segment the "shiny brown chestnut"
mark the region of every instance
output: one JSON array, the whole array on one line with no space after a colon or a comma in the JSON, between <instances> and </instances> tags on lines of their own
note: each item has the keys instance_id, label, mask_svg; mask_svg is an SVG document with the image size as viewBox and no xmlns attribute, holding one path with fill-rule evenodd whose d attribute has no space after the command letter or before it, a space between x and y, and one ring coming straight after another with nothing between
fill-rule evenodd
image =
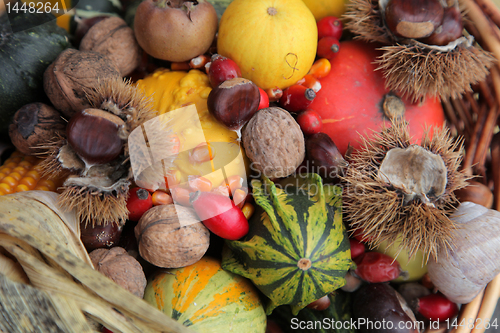
<instances>
[{"instance_id":1,"label":"shiny brown chestnut","mask_svg":"<svg viewBox=\"0 0 500 333\"><path fill-rule=\"evenodd\" d=\"M81 223L80 227L81 229L81 240L88 252L90 252L98 248L109 248L115 245L119 242L123 228L116 223L108 223L105 225L96 225Z\"/></svg>"},{"instance_id":2,"label":"shiny brown chestnut","mask_svg":"<svg viewBox=\"0 0 500 333\"><path fill-rule=\"evenodd\" d=\"M389 0L385 9L385 18L387 26L396 36L404 38L422 38L430 36L442 22L444 14L444 8L439 0Z\"/></svg>"},{"instance_id":3,"label":"shiny brown chestnut","mask_svg":"<svg viewBox=\"0 0 500 333\"><path fill-rule=\"evenodd\" d=\"M98 109L86 109L75 114L70 120L67 126L66 131L68 142L73 149L83 161L90 165L103 164L110 162L119 156L123 149L124 139L127 137L125 132L125 122L117 116L105 111Z\"/></svg>"},{"instance_id":4,"label":"shiny brown chestnut","mask_svg":"<svg viewBox=\"0 0 500 333\"><path fill-rule=\"evenodd\" d=\"M475 181L468 181L468 186L459 190L455 191L455 195L460 202L466 202L466 201L475 203L483 206L487 208L492 208L493 202L494 197L492 191L485 185L479 182Z\"/></svg>"},{"instance_id":5,"label":"shiny brown chestnut","mask_svg":"<svg viewBox=\"0 0 500 333\"><path fill-rule=\"evenodd\" d=\"M326 295L308 305L307 304L307 308L319 311L323 311L327 309L330 306L331 302L331 301L328 295Z\"/></svg>"},{"instance_id":6,"label":"shiny brown chestnut","mask_svg":"<svg viewBox=\"0 0 500 333\"><path fill-rule=\"evenodd\" d=\"M342 156L332 139L327 134L319 132L311 136L306 139L306 152L308 161L311 163L311 171L316 173L327 180L331 180L340 176L348 164Z\"/></svg>"},{"instance_id":7,"label":"shiny brown chestnut","mask_svg":"<svg viewBox=\"0 0 500 333\"><path fill-rule=\"evenodd\" d=\"M462 36L463 31L463 27L462 18L460 10L455 6L445 8L442 24L428 37L421 41L427 44L442 46L446 45Z\"/></svg>"},{"instance_id":8,"label":"shiny brown chestnut","mask_svg":"<svg viewBox=\"0 0 500 333\"><path fill-rule=\"evenodd\" d=\"M219 121L232 130L238 130L257 112L260 101L260 93L258 88L252 81L242 78L234 78L225 81L211 91L208 97L207 104L209 112Z\"/></svg>"}]
</instances>

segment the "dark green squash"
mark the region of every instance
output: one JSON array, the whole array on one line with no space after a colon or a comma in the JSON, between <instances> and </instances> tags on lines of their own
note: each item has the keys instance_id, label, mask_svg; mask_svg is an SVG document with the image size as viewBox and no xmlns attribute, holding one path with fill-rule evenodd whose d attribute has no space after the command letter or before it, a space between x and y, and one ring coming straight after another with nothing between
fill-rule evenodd
<instances>
[{"instance_id":1,"label":"dark green squash","mask_svg":"<svg viewBox=\"0 0 500 333\"><path fill-rule=\"evenodd\" d=\"M34 102L48 102L43 89L43 74L45 70L63 50L70 46L68 35L65 30L57 26L55 18L52 14L33 14L20 12L16 14L0 16L0 102L0 136L6 137L8 133L8 127L15 112L24 105Z\"/></svg>"},{"instance_id":2,"label":"dark green squash","mask_svg":"<svg viewBox=\"0 0 500 333\"><path fill-rule=\"evenodd\" d=\"M302 309L295 317L289 306L281 306L275 309L269 319L275 321L283 331L285 333L299 332L308 333L355 333L354 325L350 325L357 322L352 319L352 294L341 290L338 290L328 295L332 304L325 310L321 311L314 310L307 308Z\"/></svg>"},{"instance_id":3,"label":"dark green squash","mask_svg":"<svg viewBox=\"0 0 500 333\"><path fill-rule=\"evenodd\" d=\"M294 314L312 302L344 285L346 272L353 264L350 255L350 246L342 218L341 207L342 203L340 187L322 184L321 177L316 174L310 174L306 176L305 186L285 186L282 190L266 178L263 182L252 180L253 196L258 207L249 222L250 228L249 232L241 241L226 241L227 247L223 252L222 268L250 279L270 300L265 313L270 314L276 306L289 304Z\"/></svg>"}]
</instances>

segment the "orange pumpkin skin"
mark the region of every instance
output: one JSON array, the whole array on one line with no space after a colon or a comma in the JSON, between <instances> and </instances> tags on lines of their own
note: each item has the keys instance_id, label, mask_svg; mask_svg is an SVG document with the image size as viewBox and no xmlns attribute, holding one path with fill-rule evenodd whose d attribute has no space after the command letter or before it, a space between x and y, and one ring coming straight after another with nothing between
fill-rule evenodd
<instances>
[{"instance_id":1,"label":"orange pumpkin skin","mask_svg":"<svg viewBox=\"0 0 500 333\"><path fill-rule=\"evenodd\" d=\"M309 108L318 112L322 118L323 124L323 132L329 135L337 146L340 152L344 155L349 144L356 150L361 146L361 136L369 137L373 131L381 130L382 124L390 125L390 121L384 114L382 107L384 98L390 91L385 88L385 80L381 71L374 71L378 67L374 62L381 53L375 49L379 46L358 41L346 41L340 43L340 51L331 61L331 73L320 80L322 88ZM426 128L443 127L445 117L442 106L438 98L429 97L422 103L414 103L403 97L403 101L406 109L404 118L410 123L410 133L417 144L421 140Z\"/></svg>"}]
</instances>

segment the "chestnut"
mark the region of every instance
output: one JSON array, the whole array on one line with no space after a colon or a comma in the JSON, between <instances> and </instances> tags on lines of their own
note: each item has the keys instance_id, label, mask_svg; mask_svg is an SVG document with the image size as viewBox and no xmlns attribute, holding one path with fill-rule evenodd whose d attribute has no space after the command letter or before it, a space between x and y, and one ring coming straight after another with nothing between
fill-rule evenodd
<instances>
[{"instance_id":1,"label":"chestnut","mask_svg":"<svg viewBox=\"0 0 500 333\"><path fill-rule=\"evenodd\" d=\"M385 9L385 18L387 26L396 36L404 38L422 38L430 36L443 21L444 12L444 8L441 4L440 0L389 0Z\"/></svg>"},{"instance_id":2,"label":"chestnut","mask_svg":"<svg viewBox=\"0 0 500 333\"><path fill-rule=\"evenodd\" d=\"M83 161L90 165L107 163L118 157L122 153L124 140L127 136L125 132L125 122L117 116L105 111L98 109L85 109L75 114L70 120L67 126L66 131L68 142L73 149Z\"/></svg>"},{"instance_id":3,"label":"chestnut","mask_svg":"<svg viewBox=\"0 0 500 333\"><path fill-rule=\"evenodd\" d=\"M90 252L98 248L109 248L117 244L120 239L121 234L123 228L116 223L108 223L105 225L97 225L87 224L82 222L80 226L81 228L81 240L88 252Z\"/></svg>"},{"instance_id":4,"label":"chestnut","mask_svg":"<svg viewBox=\"0 0 500 333\"><path fill-rule=\"evenodd\" d=\"M252 81L242 78L234 78L225 81L218 86L212 89L207 100L208 111L219 121L232 130L238 130L257 112L260 101L260 93L258 88Z\"/></svg>"},{"instance_id":5,"label":"chestnut","mask_svg":"<svg viewBox=\"0 0 500 333\"><path fill-rule=\"evenodd\" d=\"M462 18L460 10L456 6L452 6L445 9L442 24L428 37L421 41L427 44L442 46L446 45L462 36L463 28Z\"/></svg>"},{"instance_id":6,"label":"chestnut","mask_svg":"<svg viewBox=\"0 0 500 333\"><path fill-rule=\"evenodd\" d=\"M326 180L332 180L340 176L347 166L347 163L339 151L332 139L327 134L319 132L311 136L306 139L306 146L307 160L311 163L313 172L317 173Z\"/></svg>"}]
</instances>

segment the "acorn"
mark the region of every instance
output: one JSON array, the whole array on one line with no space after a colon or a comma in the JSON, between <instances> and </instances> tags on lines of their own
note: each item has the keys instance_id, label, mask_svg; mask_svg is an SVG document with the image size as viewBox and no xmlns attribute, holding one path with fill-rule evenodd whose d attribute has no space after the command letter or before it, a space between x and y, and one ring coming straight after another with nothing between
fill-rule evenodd
<instances>
[{"instance_id":1,"label":"acorn","mask_svg":"<svg viewBox=\"0 0 500 333\"><path fill-rule=\"evenodd\" d=\"M383 240L392 245L400 235L404 235L398 249L408 251L410 259L420 249L427 257L436 256L439 249L452 246L451 231L456 227L450 216L459 204L454 192L467 186L467 175L458 169L462 160L461 141L454 141L446 128L436 129L431 138L427 132L420 145L414 144L410 137L408 124L400 120L392 120L390 129L384 126L380 132L375 132L370 139L364 138L362 147L352 154L349 161L350 165L343 179L346 185L344 193L344 211L354 233L358 230L362 231L370 247L378 247Z\"/></svg>"}]
</instances>

